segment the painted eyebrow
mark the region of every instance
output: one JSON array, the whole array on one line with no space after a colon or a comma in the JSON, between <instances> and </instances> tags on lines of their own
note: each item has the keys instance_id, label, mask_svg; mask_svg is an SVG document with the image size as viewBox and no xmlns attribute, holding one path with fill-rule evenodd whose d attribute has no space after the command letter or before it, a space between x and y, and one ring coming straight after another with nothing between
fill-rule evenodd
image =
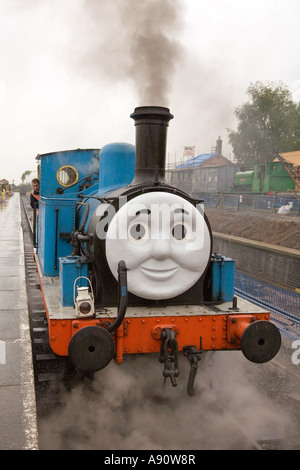
<instances>
[{"instance_id":1,"label":"painted eyebrow","mask_svg":"<svg viewBox=\"0 0 300 470\"><path fill-rule=\"evenodd\" d=\"M189 214L190 213L186 210L182 208L177 208L174 210L174 214L181 213Z\"/></svg>"},{"instance_id":2,"label":"painted eyebrow","mask_svg":"<svg viewBox=\"0 0 300 470\"><path fill-rule=\"evenodd\" d=\"M151 214L151 210L149 209L143 209L139 210L134 214L128 217L131 218L138 216L142 214ZM182 208L175 208L174 210L174 214L189 214L189 211L186 210Z\"/></svg>"},{"instance_id":3,"label":"painted eyebrow","mask_svg":"<svg viewBox=\"0 0 300 470\"><path fill-rule=\"evenodd\" d=\"M130 220L134 219L140 215L143 214L147 214L147 215L151 214L151 211L148 209L142 209L137 211L131 215L128 216L128 220Z\"/></svg>"},{"instance_id":4,"label":"painted eyebrow","mask_svg":"<svg viewBox=\"0 0 300 470\"><path fill-rule=\"evenodd\" d=\"M151 213L150 209L142 209L138 211L137 211L135 215L136 216L137 216L144 213L146 214L150 214Z\"/></svg>"},{"instance_id":5,"label":"painted eyebrow","mask_svg":"<svg viewBox=\"0 0 300 470\"><path fill-rule=\"evenodd\" d=\"M142 209L138 211L137 211L135 215L136 216L137 216L144 213L147 214L151 214L151 210L149 209ZM174 214L179 214L183 213L188 214L190 213L186 210L182 208L177 208L174 210Z\"/></svg>"}]
</instances>

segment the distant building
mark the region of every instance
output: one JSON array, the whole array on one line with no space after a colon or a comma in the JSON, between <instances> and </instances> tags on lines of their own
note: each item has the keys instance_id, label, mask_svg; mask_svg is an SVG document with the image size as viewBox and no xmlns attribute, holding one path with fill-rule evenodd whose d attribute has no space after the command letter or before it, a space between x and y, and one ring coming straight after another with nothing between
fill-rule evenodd
<instances>
[{"instance_id":1,"label":"distant building","mask_svg":"<svg viewBox=\"0 0 300 470\"><path fill-rule=\"evenodd\" d=\"M173 185L196 197L203 193L213 193L226 190L233 186L234 178L235 173L241 168L231 162L225 157L222 154L222 141L220 136L216 142L216 149L214 153L204 153L194 157L179 165L173 170L168 170L167 175L168 181Z\"/></svg>"},{"instance_id":2,"label":"distant building","mask_svg":"<svg viewBox=\"0 0 300 470\"><path fill-rule=\"evenodd\" d=\"M0 199L2 200L8 196L8 195L12 194L11 191L11 187L8 180L4 179L3 179L1 180L0 181Z\"/></svg>"}]
</instances>

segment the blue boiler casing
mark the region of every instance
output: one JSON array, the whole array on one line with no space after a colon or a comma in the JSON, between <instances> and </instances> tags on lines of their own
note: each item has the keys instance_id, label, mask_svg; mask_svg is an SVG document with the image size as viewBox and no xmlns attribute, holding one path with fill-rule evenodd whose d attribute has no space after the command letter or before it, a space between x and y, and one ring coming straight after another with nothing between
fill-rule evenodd
<instances>
[{"instance_id":1,"label":"blue boiler casing","mask_svg":"<svg viewBox=\"0 0 300 470\"><path fill-rule=\"evenodd\" d=\"M135 164L135 147L130 144L119 142L108 144L101 148L99 170L99 183L94 188L93 196L101 198L109 195L109 193L130 184L134 178ZM86 198L89 205L89 214L84 227L87 228L95 210L99 207L99 201ZM85 208L81 206L78 210L79 223L84 218Z\"/></svg>"},{"instance_id":2,"label":"blue boiler casing","mask_svg":"<svg viewBox=\"0 0 300 470\"><path fill-rule=\"evenodd\" d=\"M122 187L130 184L134 178L135 164L135 147L130 144L119 142L121 143L114 143L105 145L101 150L100 157L99 189L97 194L101 195L105 193Z\"/></svg>"}]
</instances>

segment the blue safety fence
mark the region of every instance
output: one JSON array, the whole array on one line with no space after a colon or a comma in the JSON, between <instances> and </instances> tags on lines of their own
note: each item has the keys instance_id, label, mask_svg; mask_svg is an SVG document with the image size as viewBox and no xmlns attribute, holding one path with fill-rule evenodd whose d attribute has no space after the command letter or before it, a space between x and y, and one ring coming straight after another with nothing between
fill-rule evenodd
<instances>
[{"instance_id":1,"label":"blue safety fence","mask_svg":"<svg viewBox=\"0 0 300 470\"><path fill-rule=\"evenodd\" d=\"M277 213L280 207L285 206L289 207L288 212L290 216L300 216L300 197L286 194L282 195L281 194L271 195L248 194L242 193L214 193L210 194L206 193L197 194L197 198L204 200L204 207L216 207L222 209L227 209L239 211L245 211L253 210L271 213Z\"/></svg>"},{"instance_id":2,"label":"blue safety fence","mask_svg":"<svg viewBox=\"0 0 300 470\"><path fill-rule=\"evenodd\" d=\"M260 306L267 308L271 314L271 319L286 336L293 339L300 338L300 294L280 288L268 283L263 282L241 272L237 270L235 272L235 291L236 295L247 299Z\"/></svg>"}]
</instances>

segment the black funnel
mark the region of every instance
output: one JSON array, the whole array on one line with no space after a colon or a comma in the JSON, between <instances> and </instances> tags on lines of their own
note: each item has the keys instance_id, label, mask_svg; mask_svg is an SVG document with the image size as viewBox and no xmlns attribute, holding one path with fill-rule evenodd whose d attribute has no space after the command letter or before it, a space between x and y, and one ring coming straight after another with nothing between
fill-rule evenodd
<instances>
[{"instance_id":1,"label":"black funnel","mask_svg":"<svg viewBox=\"0 0 300 470\"><path fill-rule=\"evenodd\" d=\"M174 117L170 112L168 108L155 106L144 106L137 107L130 117L134 119L136 128L136 146L135 169L135 177L132 184L142 184L148 182L152 182L156 180L164 180L165 174L165 166L167 142L167 130L170 120Z\"/></svg>"}]
</instances>

